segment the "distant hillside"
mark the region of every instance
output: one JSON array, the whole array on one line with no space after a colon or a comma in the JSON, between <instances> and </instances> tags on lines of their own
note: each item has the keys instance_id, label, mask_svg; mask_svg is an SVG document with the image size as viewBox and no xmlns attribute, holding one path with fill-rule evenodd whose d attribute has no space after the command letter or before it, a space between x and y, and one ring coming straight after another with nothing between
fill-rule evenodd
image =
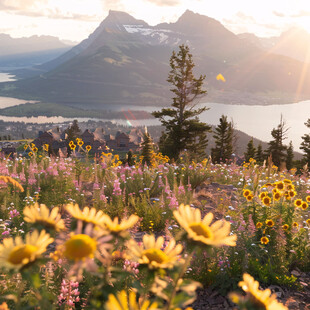
<instances>
[{"instance_id":1,"label":"distant hillside","mask_svg":"<svg viewBox=\"0 0 310 310\"><path fill-rule=\"evenodd\" d=\"M238 37L247 42L251 42L260 48L274 54L278 54L290 57L298 60L304 62L310 63L310 33L303 29L297 28L292 28L282 33L279 37L261 38L249 33L239 34Z\"/></svg>"},{"instance_id":2,"label":"distant hillside","mask_svg":"<svg viewBox=\"0 0 310 310\"><path fill-rule=\"evenodd\" d=\"M310 98L310 66L290 57L267 52L252 41L235 35L214 19L187 10L175 23L150 26L142 20L138 20L124 12L111 11L108 16L88 39L83 41L66 53L54 60L35 68L37 76L15 82L2 83L0 87L0 95L35 99L91 109L105 109L105 105L111 104L132 105L164 105L170 103L171 93L166 79L169 71L169 60L173 50L177 50L179 45L184 43L189 45L196 65L196 73L206 74L206 87L208 91L207 101L240 104L261 104L284 103ZM226 82L218 81L215 77L220 73L225 77ZM304 83L299 83L302 76Z\"/></svg>"},{"instance_id":3,"label":"distant hillside","mask_svg":"<svg viewBox=\"0 0 310 310\"><path fill-rule=\"evenodd\" d=\"M236 142L234 151L236 155L242 157L246 151L248 142L253 138L253 142L256 149L260 143L262 145L262 149L265 150L268 148L268 142L264 141L262 141L247 134L239 130L235 130ZM164 128L160 126L151 126L147 128L154 140L154 141L158 143L159 139ZM215 146L214 138L213 137L213 133L208 133L207 135L208 139L207 154L211 154L211 148ZM297 160L302 158L302 154L300 152L296 152L296 150L295 149L294 156L294 160ZM214 130L215 126L212 126L212 130Z\"/></svg>"},{"instance_id":4,"label":"distant hillside","mask_svg":"<svg viewBox=\"0 0 310 310\"><path fill-rule=\"evenodd\" d=\"M5 34L0 34L0 67L27 67L34 66L58 57L62 54L71 49L72 45L65 44L56 37L48 36L36 36L17 38L13 38L9 35Z\"/></svg>"}]
</instances>

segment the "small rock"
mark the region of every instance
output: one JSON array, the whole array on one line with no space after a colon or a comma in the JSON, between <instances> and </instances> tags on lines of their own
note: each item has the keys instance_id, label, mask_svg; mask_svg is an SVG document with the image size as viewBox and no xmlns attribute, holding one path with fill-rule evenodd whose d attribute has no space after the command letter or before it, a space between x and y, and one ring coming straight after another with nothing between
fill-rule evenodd
<instances>
[{"instance_id":1,"label":"small rock","mask_svg":"<svg viewBox=\"0 0 310 310\"><path fill-rule=\"evenodd\" d=\"M297 277L298 277L302 274L296 270L294 270L290 273L293 275Z\"/></svg>"}]
</instances>

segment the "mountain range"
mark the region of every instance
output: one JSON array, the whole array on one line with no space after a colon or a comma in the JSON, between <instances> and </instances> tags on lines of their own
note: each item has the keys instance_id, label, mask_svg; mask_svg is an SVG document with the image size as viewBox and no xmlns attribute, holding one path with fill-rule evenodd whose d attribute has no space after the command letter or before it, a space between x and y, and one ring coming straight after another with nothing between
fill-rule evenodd
<instances>
[{"instance_id":1,"label":"mountain range","mask_svg":"<svg viewBox=\"0 0 310 310\"><path fill-rule=\"evenodd\" d=\"M170 85L166 82L169 71L169 60L173 50L177 50L180 44L188 44L194 60L196 74L206 74L205 88L209 91L204 101L240 104L265 104L293 102L310 98L310 62L304 61L308 54L310 43L301 38L298 51L289 45L297 38L291 34L283 34L283 39L263 40L249 34L235 35L215 19L192 12L188 10L174 23L163 23L152 27L142 20L138 20L124 12L111 11L107 17L89 37L60 56L53 60L38 66L33 70L28 72L28 77L14 82L1 83L0 95L30 99L37 99L43 102L52 102L87 109L103 109L116 104L125 106L132 105L169 105L171 101ZM216 79L220 72L225 78L226 82ZM305 34L299 33L300 38L305 37Z\"/></svg>"},{"instance_id":2,"label":"mountain range","mask_svg":"<svg viewBox=\"0 0 310 310\"><path fill-rule=\"evenodd\" d=\"M7 34L0 34L0 67L4 67L8 68L13 67L25 67L34 66L51 60L57 57L66 52L71 48L73 44L65 43L61 41L57 38L52 36L36 36L17 38L13 38Z\"/></svg>"}]
</instances>

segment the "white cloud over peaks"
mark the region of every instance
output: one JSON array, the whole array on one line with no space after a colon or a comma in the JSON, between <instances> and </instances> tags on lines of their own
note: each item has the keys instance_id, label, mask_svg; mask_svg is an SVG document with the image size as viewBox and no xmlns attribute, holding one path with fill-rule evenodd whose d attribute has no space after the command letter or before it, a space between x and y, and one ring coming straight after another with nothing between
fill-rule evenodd
<instances>
[{"instance_id":1,"label":"white cloud over peaks","mask_svg":"<svg viewBox=\"0 0 310 310\"><path fill-rule=\"evenodd\" d=\"M48 0L0 0L0 10L11 11L33 11L37 10L41 7L48 4Z\"/></svg>"},{"instance_id":2,"label":"white cloud over peaks","mask_svg":"<svg viewBox=\"0 0 310 310\"><path fill-rule=\"evenodd\" d=\"M147 2L160 6L175 6L179 5L182 1L180 0L147 0Z\"/></svg>"},{"instance_id":3,"label":"white cloud over peaks","mask_svg":"<svg viewBox=\"0 0 310 310\"><path fill-rule=\"evenodd\" d=\"M0 0L0 11L11 13L18 15L37 17L45 17L53 19L72 19L90 21L98 20L98 16L102 11L102 5L101 0Z\"/></svg>"}]
</instances>

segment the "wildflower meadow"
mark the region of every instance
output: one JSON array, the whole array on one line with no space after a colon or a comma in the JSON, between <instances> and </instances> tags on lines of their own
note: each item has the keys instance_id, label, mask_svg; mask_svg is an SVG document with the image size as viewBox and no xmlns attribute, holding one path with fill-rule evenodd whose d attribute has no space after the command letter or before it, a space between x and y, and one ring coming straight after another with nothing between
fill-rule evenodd
<instances>
[{"instance_id":1,"label":"wildflower meadow","mask_svg":"<svg viewBox=\"0 0 310 310\"><path fill-rule=\"evenodd\" d=\"M85 149L85 155L82 159L47 157L47 150L39 151L33 148L28 157L0 158L0 284L0 309L106 309L110 310L163 309L195 309L193 304L197 297L197 291L206 288L216 289L223 296L227 296L234 307L241 309L288 309L268 287L272 285L303 291L303 286L296 273L306 273L310 271L309 229L310 225L310 184L307 169L297 174L295 170L281 171L270 163L259 165L252 159L241 166L234 164L213 164L207 159L200 162L191 162L184 152L177 163L171 163L168 158L159 154L154 154L150 165L143 164L143 158L136 157L131 166L111 153L103 153L97 159L87 155L90 150ZM77 141L72 149L83 147L82 142ZM213 191L205 190L211 184Z\"/></svg>"}]
</instances>

